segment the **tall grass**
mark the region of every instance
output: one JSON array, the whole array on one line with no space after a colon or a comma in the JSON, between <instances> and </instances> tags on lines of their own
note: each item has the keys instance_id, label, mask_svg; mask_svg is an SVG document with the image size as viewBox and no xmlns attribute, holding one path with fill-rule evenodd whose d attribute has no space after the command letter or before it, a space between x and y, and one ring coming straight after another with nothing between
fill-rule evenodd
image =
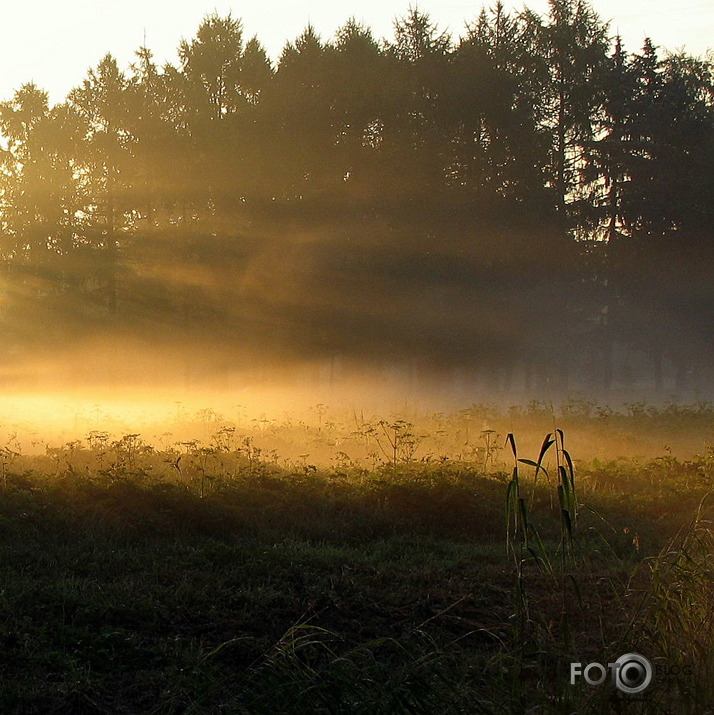
<instances>
[{"instance_id":1,"label":"tall grass","mask_svg":"<svg viewBox=\"0 0 714 715\"><path fill-rule=\"evenodd\" d=\"M652 695L664 710L688 714L714 712L714 568L714 535L711 522L703 516L706 502L702 501L693 518L667 545L658 556L649 560L650 582L643 594L639 608L632 619L628 636L657 667Z\"/></svg>"}]
</instances>

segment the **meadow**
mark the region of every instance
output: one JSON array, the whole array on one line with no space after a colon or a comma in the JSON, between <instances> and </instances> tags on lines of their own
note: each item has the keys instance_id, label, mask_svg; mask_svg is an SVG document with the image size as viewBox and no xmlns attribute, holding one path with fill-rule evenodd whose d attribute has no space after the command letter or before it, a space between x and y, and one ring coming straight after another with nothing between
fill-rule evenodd
<instances>
[{"instance_id":1,"label":"meadow","mask_svg":"<svg viewBox=\"0 0 714 715\"><path fill-rule=\"evenodd\" d=\"M705 713L713 707L714 572L710 494L714 477L714 406L707 404L654 406L635 402L613 410L581 399L555 406L537 402L508 408L480 405L446 414L405 409L390 415L339 414L319 403L301 417L272 418L204 411L180 414L157 435L96 429L66 443L25 446L20 436L7 432L0 454L0 712L10 713ZM608 680L600 686L570 681L570 662L611 662L628 651L643 654L655 667L653 683L639 696L621 692Z\"/></svg>"}]
</instances>

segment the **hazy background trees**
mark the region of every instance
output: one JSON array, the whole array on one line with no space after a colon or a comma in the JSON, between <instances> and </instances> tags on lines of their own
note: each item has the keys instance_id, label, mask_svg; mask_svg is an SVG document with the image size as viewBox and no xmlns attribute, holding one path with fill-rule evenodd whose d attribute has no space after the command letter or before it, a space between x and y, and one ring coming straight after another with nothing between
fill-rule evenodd
<instances>
[{"instance_id":1,"label":"hazy background trees","mask_svg":"<svg viewBox=\"0 0 714 715\"><path fill-rule=\"evenodd\" d=\"M459 367L489 375L506 386L516 373L526 386L626 387L643 380L661 389L668 364L679 389L706 387L713 324L714 86L711 61L661 52L648 40L643 48L625 49L587 2L552 0L548 14L506 12L501 4L480 13L461 38L440 31L435 20L414 9L396 23L392 39L378 40L367 27L349 19L332 39L320 38L310 26L286 46L274 67L257 38L246 38L236 17L207 16L192 39L180 42L177 65L157 66L148 47L138 49L135 64L124 70L107 54L61 105L50 107L46 92L28 83L0 106L3 288L5 350L52 348L102 331L216 344L232 354L269 355L285 359L342 354L356 359L406 361L431 369Z\"/></svg>"}]
</instances>

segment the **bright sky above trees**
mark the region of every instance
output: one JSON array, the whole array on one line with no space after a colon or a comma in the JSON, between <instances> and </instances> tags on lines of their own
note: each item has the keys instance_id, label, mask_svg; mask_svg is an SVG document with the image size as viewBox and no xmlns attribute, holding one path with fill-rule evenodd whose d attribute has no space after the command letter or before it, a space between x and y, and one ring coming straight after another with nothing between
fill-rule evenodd
<instances>
[{"instance_id":1,"label":"bright sky above trees","mask_svg":"<svg viewBox=\"0 0 714 715\"><path fill-rule=\"evenodd\" d=\"M8 30L0 47L0 99L6 99L23 83L32 81L49 91L52 102L61 101L69 90L80 83L89 67L95 65L107 51L113 52L123 68L133 60L133 52L145 41L160 63L174 60L179 40L193 36L202 18L208 13L231 14L243 21L246 37L257 35L273 60L277 58L286 41L295 39L309 21L324 38L328 38L352 15L370 27L376 37L391 37L394 19L405 15L409 7L409 0L363 0L356 2L316 0L300 3L284 0L265 0L249 3L203 0L177 3L167 0L67 0L61 3L11 3L3 12L4 26ZM593 7L604 20L611 20L611 30L621 34L629 51L640 50L644 36L649 35L656 44L671 50L684 46L689 54L704 54L714 38L714 2L710 0L594 0ZM482 5L494 3L462 0L423 0L416 5L444 29L448 29L456 36L462 33L466 22L475 20ZM532 0L525 4L539 12L546 12L548 0ZM518 9L525 3L506 0L506 8Z\"/></svg>"}]
</instances>

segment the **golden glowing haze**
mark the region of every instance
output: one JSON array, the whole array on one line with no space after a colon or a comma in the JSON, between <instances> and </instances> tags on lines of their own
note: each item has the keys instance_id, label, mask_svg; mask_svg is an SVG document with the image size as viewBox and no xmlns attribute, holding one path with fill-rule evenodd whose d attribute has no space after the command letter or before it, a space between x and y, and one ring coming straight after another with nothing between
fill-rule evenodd
<instances>
[{"instance_id":1,"label":"golden glowing haze","mask_svg":"<svg viewBox=\"0 0 714 715\"><path fill-rule=\"evenodd\" d=\"M311 54L321 44L307 32L274 76L253 34L275 64L284 46L311 24L317 34L328 40L352 16L380 39L393 37L393 22L409 13L409 1L347 3L203 3L72 1L38 7L19 3L5 11L0 98L32 81L57 103L73 88L70 105L48 107L45 95L28 85L0 108L0 117L15 172L3 176L4 226L0 228L8 270L0 276L0 321L6 350L0 351L0 428L84 437L90 429L110 429L118 434L167 420L174 409L216 409L232 420L240 404L251 420L322 403L357 409L380 402L450 409L498 394L517 403L519 398L564 396L584 376L587 387L692 391L711 374L707 304L697 312L687 300L710 294L710 273L686 259L711 243L701 244L713 200L690 201L688 176L704 176L714 195L713 162L696 141L709 119L693 111L676 114L689 122L676 138L688 164L653 153L651 174L637 173L641 164L633 154L630 184L647 191L646 201L620 202L631 215L617 215L618 202L609 200L607 217L598 190L620 172L604 144L592 164L601 172L595 179L564 170L578 148L593 149L580 125L598 119L587 96L573 121L566 111L560 136L548 122L590 82L587 65L569 97L545 92L532 109L533 87L552 88L563 63L494 101L492 88L502 75L480 65L478 52L465 53L465 65L416 64L407 41L385 65L387 53L358 28L324 66ZM670 236L674 224L690 252L676 254L665 242L622 288L619 336L611 337L618 311L580 244L569 239L588 224L573 212L573 233L561 232L567 198L590 189L609 237L619 225ZM711 3L593 1L593 10L622 36L628 53L638 52L646 36L667 49L703 54L712 35ZM653 101L643 106L659 121L638 130L655 148L670 138L671 117L665 111L699 106L696 93L682 95L674 78L708 81L703 66L672 57L662 85L672 91L670 104ZM420 1L417 8L456 39L489 3ZM225 56L214 67L220 67L220 82L201 73L201 49L216 30L241 75L241 92L221 92ZM686 167L677 185L681 200L663 217L651 208L671 196L650 177ZM143 44L153 53L157 67L144 54L139 94L121 76ZM592 55L604 58L608 47L599 22ZM655 330L648 321L655 298L667 309ZM526 3L536 13L548 13L547 0ZM161 104L178 87L184 102ZM446 47L434 32L435 62ZM679 276L685 274L690 293L683 296ZM612 350L618 338L630 353ZM203 25L202 41L190 42Z\"/></svg>"},{"instance_id":2,"label":"golden glowing haze","mask_svg":"<svg viewBox=\"0 0 714 715\"><path fill-rule=\"evenodd\" d=\"M160 62L175 61L177 46L181 39L192 37L202 18L208 13L231 14L243 21L246 37L256 35L275 62L286 41L294 40L309 22L323 38L329 38L351 16L369 26L376 37L391 37L394 19L407 14L410 3L404 0L371 0L359 2L273 2L247 3L202 1L173 3L169 0L128 0L121 2L102 0L70 0L60 3L46 1L41 3L8 3L3 9L4 38L0 46L0 98L6 99L23 83L31 81L50 92L51 102L61 101L70 89L80 83L89 67L94 66L108 51L116 56L122 67L134 60L134 51L145 42ZM629 51L638 51L646 34L657 44L672 51L683 46L689 54L705 54L714 35L714 3L708 0L677 2L670 0L598 0L591 4L603 20L610 20L611 33L621 33ZM458 0L423 0L412 4L430 15L439 26L457 36L463 33L466 23L475 21L482 5L489 6L493 4ZM547 13L548 0L534 0L525 3L506 1L506 8L518 10L525 5L539 13Z\"/></svg>"}]
</instances>

